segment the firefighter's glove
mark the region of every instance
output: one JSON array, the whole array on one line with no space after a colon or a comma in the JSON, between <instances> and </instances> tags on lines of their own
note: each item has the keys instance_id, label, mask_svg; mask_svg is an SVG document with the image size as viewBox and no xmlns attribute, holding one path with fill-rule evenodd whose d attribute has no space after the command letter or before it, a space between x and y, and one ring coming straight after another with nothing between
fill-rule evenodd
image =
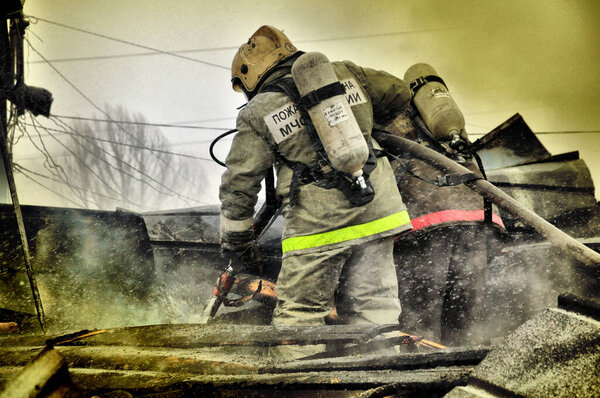
<instances>
[{"instance_id":1,"label":"firefighter's glove","mask_svg":"<svg viewBox=\"0 0 600 398\"><path fill-rule=\"evenodd\" d=\"M221 249L221 255L233 269L234 273L238 273L244 270L252 270L256 265L257 260L256 256L257 250L255 243L251 243L247 247L236 250L232 250L224 248Z\"/></svg>"}]
</instances>

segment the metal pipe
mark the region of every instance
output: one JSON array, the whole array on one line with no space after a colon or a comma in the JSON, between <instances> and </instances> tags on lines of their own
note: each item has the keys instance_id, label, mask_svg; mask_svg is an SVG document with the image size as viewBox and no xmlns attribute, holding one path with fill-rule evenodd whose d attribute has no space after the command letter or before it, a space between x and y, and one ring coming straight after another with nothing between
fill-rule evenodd
<instances>
[{"instance_id":1,"label":"metal pipe","mask_svg":"<svg viewBox=\"0 0 600 398\"><path fill-rule=\"evenodd\" d=\"M585 265L600 270L600 254L587 247L551 224L531 210L527 209L513 198L486 180L475 180L464 184L508 213L518 218L534 229L563 252L572 256ZM408 139L381 132L375 131L372 136L382 147L391 153L397 155L408 152L413 156L447 173L456 174L470 173L471 171L443 155Z\"/></svg>"},{"instance_id":2,"label":"metal pipe","mask_svg":"<svg viewBox=\"0 0 600 398\"><path fill-rule=\"evenodd\" d=\"M22 213L17 194L12 167L12 162L9 156L5 120L3 117L0 126L0 156L3 162L11 196L21 244L24 260L26 270L33 296L35 307L42 332L44 333L45 317L41 299L38 288L32 263L32 259L28 244L27 236ZM6 28L6 23L3 19L0 34L5 41L8 35ZM6 97L2 97L0 101L6 104ZM3 70L5 77L10 75ZM12 54L3 54L4 57L9 56ZM3 83L7 84L6 79ZM12 61L9 66L12 67ZM12 84L12 81L7 83Z\"/></svg>"},{"instance_id":3,"label":"metal pipe","mask_svg":"<svg viewBox=\"0 0 600 398\"><path fill-rule=\"evenodd\" d=\"M7 142L4 125L0 122L0 157L2 157L8 182L19 233L24 260L26 270L33 296L35 307L42 332L44 333L45 316L39 291L36 280L35 274L32 263L33 263L28 244L27 236L25 228L23 216L16 191L16 187L12 170L12 163L9 158L7 152Z\"/></svg>"}]
</instances>

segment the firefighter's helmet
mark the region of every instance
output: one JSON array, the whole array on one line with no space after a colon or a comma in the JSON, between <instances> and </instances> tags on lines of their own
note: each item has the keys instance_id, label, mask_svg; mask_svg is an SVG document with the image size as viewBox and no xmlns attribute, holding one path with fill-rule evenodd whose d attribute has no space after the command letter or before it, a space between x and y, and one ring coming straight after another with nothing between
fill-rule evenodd
<instances>
[{"instance_id":1,"label":"firefighter's helmet","mask_svg":"<svg viewBox=\"0 0 600 398\"><path fill-rule=\"evenodd\" d=\"M241 46L235 56L232 63L232 83L234 91L243 92L241 91L253 92L257 87L262 78L274 67L279 63L293 55L298 51L285 34L280 30L271 26L266 25L261 27L250 37L248 41Z\"/></svg>"}]
</instances>

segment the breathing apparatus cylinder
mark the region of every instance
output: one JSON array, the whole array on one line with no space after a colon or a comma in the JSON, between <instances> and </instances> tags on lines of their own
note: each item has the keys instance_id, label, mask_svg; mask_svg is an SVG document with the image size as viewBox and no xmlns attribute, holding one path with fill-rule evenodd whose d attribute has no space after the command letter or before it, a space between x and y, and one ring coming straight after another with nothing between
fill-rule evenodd
<instances>
[{"instance_id":1,"label":"breathing apparatus cylinder","mask_svg":"<svg viewBox=\"0 0 600 398\"><path fill-rule=\"evenodd\" d=\"M437 140L449 142L451 147L457 149L464 142L462 138L466 138L464 116L449 93L445 84L434 69L429 64L420 63L412 66L405 72L404 79L409 83L413 93L413 102L423 119L426 125Z\"/></svg>"},{"instance_id":2,"label":"breathing apparatus cylinder","mask_svg":"<svg viewBox=\"0 0 600 398\"><path fill-rule=\"evenodd\" d=\"M292 76L298 90L304 102L308 102L307 111L318 135L332 167L338 171L352 176L360 189L369 189L365 183L362 170L369 156L369 149L354 115L345 97L343 88L339 82L332 65L325 55L317 52L310 52L302 55L294 63L292 67Z\"/></svg>"}]
</instances>

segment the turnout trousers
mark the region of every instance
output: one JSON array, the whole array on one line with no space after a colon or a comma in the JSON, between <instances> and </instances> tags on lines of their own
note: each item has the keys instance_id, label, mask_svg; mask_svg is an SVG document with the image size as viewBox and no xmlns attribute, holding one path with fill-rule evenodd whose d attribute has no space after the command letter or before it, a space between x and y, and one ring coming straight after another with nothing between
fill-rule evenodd
<instances>
[{"instance_id":1,"label":"turnout trousers","mask_svg":"<svg viewBox=\"0 0 600 398\"><path fill-rule=\"evenodd\" d=\"M410 239L399 240L396 245L394 254L398 272L398 280L402 287L399 296L402 301L404 310L400 320L401 328L408 333L422 335L426 338L454 346L479 344L486 339L483 335L485 289L487 274L488 239L492 239L493 233L490 227L481 224L448 226L427 232Z\"/></svg>"},{"instance_id":2,"label":"turnout trousers","mask_svg":"<svg viewBox=\"0 0 600 398\"><path fill-rule=\"evenodd\" d=\"M398 294L398 286L393 258L393 249L394 237L391 236L363 243L314 253L288 256L283 259L282 268L277 281L277 292L278 302L273 315L272 324L286 326L315 326L325 324L325 317L330 314L335 306L341 324L397 324L401 309ZM315 347L297 347L297 350L290 347L280 346L279 354L288 357L298 357L311 354L323 350Z\"/></svg>"}]
</instances>

